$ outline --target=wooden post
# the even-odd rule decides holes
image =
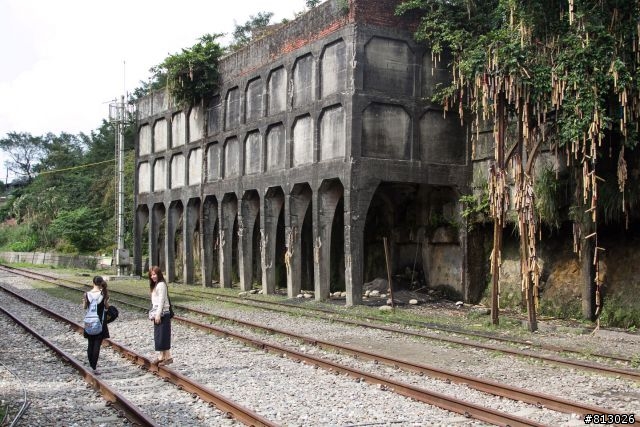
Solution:
[[[391,300],[391,307],[394,308],[394,303],[392,285],[392,281],[390,269],[389,253],[388,246],[388,241],[387,237],[383,237],[384,249],[385,253],[385,257],[387,272],[388,279],[389,289]]]

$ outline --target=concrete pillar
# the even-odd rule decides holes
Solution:
[[[204,203],[202,208],[201,227],[201,265],[202,283],[203,287],[211,287],[212,285],[213,261],[213,249],[217,236],[214,235],[215,224],[218,218],[218,207],[216,202],[208,199]]]
[[[318,191],[314,193],[313,204],[313,224],[314,246],[314,270],[315,300],[322,301],[328,299],[330,291],[330,266],[331,236],[333,221],[337,205],[343,192],[342,185],[333,181],[325,181]]]
[[[178,204],[172,204],[169,208],[166,218],[165,225],[165,267],[163,272],[165,279],[169,282],[174,281],[176,277],[175,270],[175,252],[176,232],[181,212],[177,205]]]
[[[219,230],[220,250],[219,254],[220,272],[220,286],[224,288],[232,288],[232,282],[231,274],[232,270],[232,254],[233,228],[238,209],[238,203],[235,194],[225,196],[223,200],[219,205]]]
[[[159,245],[160,229],[165,213],[164,207],[161,205],[155,205],[152,210],[152,213],[150,217],[149,234],[149,248],[150,266],[160,266],[161,262],[160,249]]]
[[[261,255],[262,283],[263,291],[267,294],[274,294],[276,289],[275,263],[278,219],[284,203],[284,197],[281,191],[273,190],[269,189],[264,197],[263,208],[260,212],[261,224],[260,230],[261,234]]]
[[[285,242],[286,246],[285,263],[287,270],[287,293],[289,298],[294,298],[301,292],[302,268],[302,243],[301,245],[302,228],[306,212],[311,201],[311,192],[306,192],[294,193],[287,196],[286,210],[285,215],[289,220],[285,232]]]
[[[344,191],[344,240],[345,274],[346,306],[358,305],[362,303],[364,267],[364,246],[363,242],[365,223],[368,210],[371,200],[377,186],[377,184],[372,183],[362,188],[353,189]]]
[[[329,297],[330,285],[330,261],[331,227],[333,218],[327,218],[326,212],[323,212],[320,207],[321,196],[314,197],[313,212],[314,259],[314,269],[315,299],[319,301],[324,301]]]
[[[250,192],[242,199],[240,210],[238,214],[239,235],[238,248],[240,285],[241,291],[247,291],[251,290],[253,281],[253,234],[256,219],[260,210],[260,202],[259,197],[256,192]]]
[[[195,231],[198,225],[200,210],[200,202],[198,199],[194,199],[188,202],[184,215],[183,224],[184,241],[183,250],[183,281],[187,284],[193,284],[194,280],[194,263],[193,248],[194,250],[193,240],[195,236]]]

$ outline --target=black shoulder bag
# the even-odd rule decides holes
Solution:
[[[170,299],[168,288],[168,284],[167,286],[167,298],[170,305],[169,310],[169,317],[171,318],[175,317],[174,316],[173,306]]]

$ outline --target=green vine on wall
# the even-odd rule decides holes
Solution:
[[[194,44],[191,48],[184,49],[179,53],[170,55],[160,64],[152,68],[154,82],[151,86],[155,88],[160,87],[165,87],[178,104],[188,105],[212,95],[218,90],[220,77],[218,65],[219,60],[227,51],[216,41],[224,34],[206,34],[200,38],[198,43]]]
[[[487,186],[486,185],[481,193],[474,194],[462,195],[459,200],[462,206],[461,216],[465,219],[469,232],[473,229],[475,224],[484,222],[489,216],[489,195]]]

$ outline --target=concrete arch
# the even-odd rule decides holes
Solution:
[[[244,115],[245,119],[245,123],[251,123],[263,117],[263,104],[264,84],[262,78],[259,76],[248,81],[245,88],[245,110]]]
[[[287,70],[281,66],[270,71],[267,83],[267,115],[272,115],[286,111],[287,81]]]
[[[184,235],[183,222],[184,208],[182,201],[178,200],[171,203],[166,215],[165,228],[165,261],[164,276],[169,282],[182,281],[182,269],[184,261],[183,255],[183,251],[178,249],[184,245]]]
[[[344,276],[337,276],[339,267],[333,269],[334,274],[332,278],[332,267],[331,259],[335,262],[340,259],[344,260],[344,236],[340,239],[338,233],[333,230],[340,227],[340,222],[344,227],[343,219],[336,219],[336,215],[344,216],[344,187],[340,179],[325,179],[321,184],[314,198],[315,204],[313,219],[314,239],[314,271],[315,299],[320,301],[328,299],[332,288],[337,289],[341,287],[344,289]],[[342,244],[339,248],[334,242],[339,239]],[[337,213],[337,209],[340,205],[342,212]],[[342,285],[338,282],[342,278]]]
[[[379,265],[385,265],[383,238],[388,238],[389,250],[390,272],[393,278],[393,290],[404,289],[411,290],[428,287],[440,289],[452,298],[463,298],[462,263],[451,263],[451,259],[462,259],[462,249],[459,223],[459,194],[455,188],[403,182],[383,182],[377,187],[366,215],[364,249],[365,254],[364,281],[370,281],[376,278],[387,278],[387,270]]]
[[[181,153],[175,153],[171,158],[169,168],[170,170],[169,179],[170,177],[169,186],[170,189],[182,187],[185,185],[185,156]]]
[[[191,149],[188,154],[187,181],[187,185],[191,186],[193,185],[197,185],[202,183],[202,174],[203,170],[202,157],[202,147],[196,147],[198,148]]]
[[[460,118],[456,113],[448,114],[444,118],[441,111],[428,108],[420,118],[419,123],[419,146],[420,152],[418,157],[425,162],[431,163],[464,165],[467,160],[467,145],[466,128],[460,124]]]
[[[201,232],[201,266],[202,286],[209,287],[213,286],[213,280],[214,274],[219,272],[219,238],[218,215],[218,199],[214,196],[207,196],[202,205],[200,220],[201,224],[200,228]]]
[[[186,117],[184,111],[180,111],[171,115],[171,147],[174,148],[184,146],[186,143],[187,134],[186,125]]]
[[[228,89],[225,99],[225,110],[224,125],[223,129],[226,131],[236,129],[240,124],[240,112],[241,94],[238,86]]]
[[[163,266],[165,261],[164,243],[165,239],[165,224],[166,210],[164,204],[158,203],[152,206],[150,218],[149,231],[149,251],[150,265]]]
[[[188,202],[183,217],[183,234],[184,242],[182,246],[183,274],[183,279],[184,283],[191,284],[197,283],[196,272],[200,270],[194,263],[199,263],[202,258],[200,253],[201,249],[200,217],[201,207],[201,200],[198,198],[191,198]]]
[[[260,216],[261,229],[260,227],[261,239],[260,243],[261,251],[262,281],[263,291],[268,294],[273,294],[278,287],[286,286],[286,274],[284,268],[284,192],[281,187],[269,187],[265,193]]]
[[[340,38],[324,46],[320,55],[320,99],[323,99],[333,94],[340,93],[346,90],[347,80],[347,48],[344,40]]]
[[[197,105],[193,105],[188,114],[188,143],[195,142],[203,138],[204,134],[204,118],[203,109],[198,103]]]
[[[166,167],[166,163],[165,159],[161,157],[162,158],[158,158],[154,161],[152,173],[153,175],[153,185],[151,189],[152,192],[156,192],[165,190],[167,182]]]
[[[412,118],[408,111],[401,105],[373,102],[366,107],[362,113],[362,156],[367,157],[384,159],[411,160],[412,134]]]
[[[345,110],[341,104],[336,104],[323,109],[319,118],[319,140],[318,144],[319,148],[319,161],[329,160],[339,158],[344,158],[346,151],[346,127]]]
[[[423,252],[423,261],[425,265],[425,273],[430,286],[436,287],[450,298],[463,299],[468,299],[466,280],[464,274],[465,258],[464,253],[466,245],[466,231],[460,227],[462,223],[461,216],[460,194],[457,188],[445,186],[435,186],[427,189],[424,197],[428,204],[426,210],[428,221],[425,230],[425,238],[427,250]],[[454,258],[462,261],[457,263],[450,262]],[[446,268],[434,268],[445,264]]]
[[[241,201],[238,216],[238,256],[240,287],[242,291],[248,291],[252,289],[254,273],[254,261],[255,235],[256,221],[259,225],[260,203],[260,196],[257,190],[249,190],[244,193]]]
[[[368,283],[376,278],[387,278],[385,255],[383,241],[384,237],[390,238],[394,225],[394,207],[393,202],[385,190],[384,184],[380,184],[374,193],[371,202],[367,208],[364,228],[363,239],[364,254],[363,280]]]
[[[152,134],[151,125],[146,124],[139,127],[138,134],[138,156],[142,156],[149,155],[152,151]]]
[[[235,177],[239,176],[241,172],[240,157],[240,144],[237,137],[233,136],[234,137],[227,138],[224,144],[224,155],[222,175],[225,178]]]
[[[148,205],[140,205],[136,210],[134,228],[134,236],[133,273],[137,275],[142,275],[142,273],[147,271],[149,266],[149,254],[150,226],[149,222],[150,216]]]
[[[165,151],[168,147],[168,133],[169,135],[167,119],[162,118],[155,121],[153,125],[152,152],[157,153]]]
[[[297,58],[294,63],[292,72],[293,82],[292,94],[293,98],[293,108],[309,104],[314,101],[314,57],[310,52]]]
[[[222,99],[220,94],[215,94],[211,99],[207,111],[207,135],[214,135],[220,132],[222,129],[221,118],[222,120]]]
[[[286,135],[285,128],[281,121],[268,127],[267,131],[265,147],[266,148],[265,165],[266,171],[283,170],[287,164],[286,159]]]
[[[218,141],[214,141],[207,145],[206,154],[207,163],[206,167],[207,173],[206,178],[206,182],[211,182],[219,180],[222,176],[222,162],[223,154],[222,150],[221,145]]]
[[[294,298],[303,290],[314,290],[313,234],[312,219],[312,202],[313,194],[309,183],[295,184],[287,198],[289,224],[286,230],[286,241],[285,264],[287,271],[287,289],[289,298]]]
[[[262,168],[263,152],[262,148],[263,144],[263,135],[257,130],[253,130],[246,133],[243,145],[244,155],[243,154],[244,162],[244,175],[254,175],[263,172]]]
[[[313,163],[315,159],[314,128],[314,123],[311,115],[307,114],[295,118],[293,125],[292,130],[292,143],[290,164],[294,167],[297,167]]]
[[[235,193],[226,193],[223,197],[222,201],[219,205],[219,232],[220,250],[219,254],[220,276],[220,286],[224,288],[232,288],[232,274],[237,273],[236,265],[237,259],[238,223],[237,219],[238,213],[238,200]]]
[[[377,36],[373,36],[366,43],[364,47],[364,89],[392,93],[396,96],[402,95],[407,96],[413,96],[415,79],[414,75],[415,63],[415,55],[412,49],[405,40]]]

